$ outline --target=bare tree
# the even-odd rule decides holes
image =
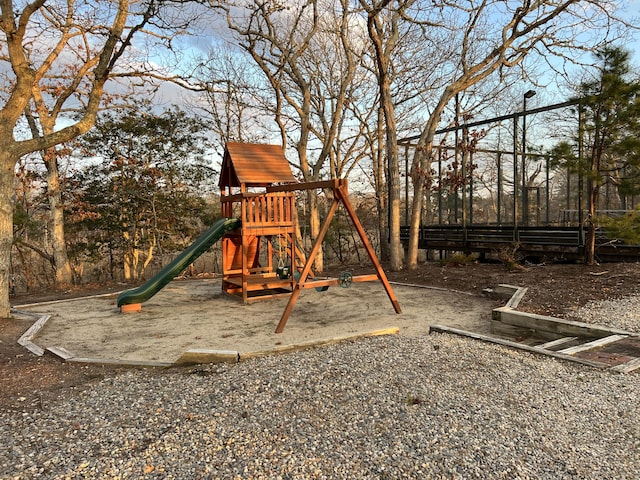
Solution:
[[[373,47],[373,68],[379,88],[378,99],[382,120],[378,130],[387,162],[378,161],[378,166],[385,169],[388,194],[387,213],[389,234],[390,268],[397,271],[403,267],[403,250],[400,241],[400,165],[398,145],[398,125],[402,122],[405,131],[409,130],[424,113],[424,101],[428,100],[433,90],[440,87],[441,67],[449,56],[449,32],[444,18],[438,15],[444,9],[432,9],[435,13],[429,18],[425,14],[432,6],[418,0],[360,0],[359,4],[366,15],[367,32]],[[376,178],[381,178],[381,172],[377,173]]]
[[[449,60],[450,68],[446,77],[446,84],[436,96],[436,101],[423,128],[412,164],[413,194],[409,245],[407,255],[408,268],[415,268],[417,264],[419,231],[425,184],[429,184],[430,166],[434,149],[434,136],[447,104],[459,93],[494,75],[499,78],[510,69],[523,65],[525,58],[533,55],[557,69],[559,64],[571,62],[571,52],[594,50],[599,39],[594,37],[615,33],[616,20],[613,16],[616,6],[614,1],[543,0],[537,1],[525,0],[507,3],[499,1],[473,0],[463,6],[449,2],[432,2],[434,11],[439,15],[446,9],[449,20],[448,29],[459,32],[456,42],[456,55]],[[593,37],[585,44],[580,35],[585,33],[585,24]]]
[[[15,4],[13,0],[0,0],[0,62],[5,79],[0,110],[0,316],[8,316],[10,311],[8,278],[13,234],[12,229],[15,165],[22,156],[38,151],[49,152],[57,145],[67,142],[88,131],[93,125],[102,102],[108,97],[107,83],[110,79],[138,77],[158,78],[167,76],[151,69],[152,63],[138,57],[148,55],[148,46],[155,42],[169,48],[176,32],[184,30],[189,20],[183,11],[174,10],[171,0],[119,0],[107,3],[101,1],[37,0]],[[39,123],[31,138],[16,138],[13,131],[26,113]],[[150,43],[137,45],[134,40],[145,35]],[[58,122],[63,116],[65,124]]]
[[[268,134],[268,127],[264,117],[266,85],[258,79],[260,72],[247,53],[222,42],[209,51],[199,64],[194,75],[194,81],[200,85],[205,99],[204,104],[198,96],[197,101],[192,103],[191,108],[209,119],[211,128],[218,148],[217,152],[222,158],[225,142],[254,142],[265,141]]]
[[[55,273],[55,283],[59,286],[72,283],[72,271],[66,247],[64,227],[64,207],[62,195],[62,188],[58,161],[60,152],[57,147],[52,147],[40,152],[47,172],[47,195],[49,206],[51,233],[51,240],[53,252],[53,266]],[[54,113],[50,118],[45,117],[41,123],[43,132],[50,134],[54,132],[58,114]],[[28,109],[25,113],[33,138],[39,136],[38,124],[32,113]]]
[[[319,180],[328,170],[331,175],[338,175],[336,142],[340,134],[340,129],[363,45],[353,40],[347,0],[341,0],[333,4],[309,0],[294,6],[286,6],[261,0],[255,0],[248,6],[226,4],[220,7],[224,10],[229,28],[235,33],[242,48],[250,54],[265,76],[273,94],[272,115],[284,147],[291,141],[296,151],[301,174],[305,181]],[[308,190],[311,240],[315,240],[320,230],[319,196],[317,190]],[[316,258],[315,269],[322,272],[323,260],[320,253]],[[311,157],[311,149],[319,152]]]
[[[390,213],[388,226],[390,242],[389,249],[391,270],[396,271],[401,270],[403,265],[402,248],[400,241],[400,209],[399,160],[396,118],[391,88],[392,79],[392,54],[399,39],[400,34],[398,25],[401,20],[400,10],[391,13],[389,21],[385,22],[381,17],[382,13],[393,0],[385,0],[374,2],[370,8],[365,0],[361,0],[361,4],[367,12],[367,30],[374,47],[374,54],[379,90],[380,109],[386,130],[386,143],[388,194],[387,207]]]

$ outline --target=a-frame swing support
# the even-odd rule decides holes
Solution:
[[[338,285],[341,280],[336,278],[324,279],[314,279],[310,276],[312,266],[319,252],[332,220],[341,202],[356,230],[375,269],[374,274],[352,276],[352,282],[381,281],[396,313],[400,315],[401,311],[399,303],[361,223],[358,218],[354,209],[349,199],[347,179],[335,179],[326,181],[280,185],[267,187],[267,193],[317,189],[333,190],[333,200],[328,213],[297,281],[294,280],[292,293],[275,331],[280,334],[284,329],[299,296],[302,290],[308,288],[316,288],[326,286]]]

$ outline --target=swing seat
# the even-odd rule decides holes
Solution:
[[[279,279],[288,279],[291,277],[290,268],[287,266],[279,266],[276,270],[276,275],[277,275]]]

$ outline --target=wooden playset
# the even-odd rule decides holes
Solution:
[[[275,333],[282,332],[301,291],[308,288],[324,291],[332,285],[350,286],[352,282],[381,281],[396,312],[401,313],[399,304],[361,224],[349,200],[347,181],[343,179],[305,183],[297,183],[281,146],[274,145],[228,143],[225,150],[220,179],[222,218],[157,274],[139,287],[123,292],[118,296],[117,305],[123,313],[140,311],[142,303],[154,295],[217,241],[222,240],[223,260],[222,290],[237,297],[245,303],[284,295],[290,298]],[[312,267],[334,216],[341,203],[355,227],[374,267],[374,273],[354,276],[345,271],[339,278],[314,278]],[[332,197],[332,203],[308,258],[296,244],[296,192],[320,188]]]
[[[276,334],[282,332],[301,291],[308,288],[324,290],[333,285],[349,286],[353,282],[381,281],[396,313],[402,313],[399,303],[349,199],[347,179],[301,183],[297,182],[281,147],[277,145],[230,143],[226,145],[220,180],[222,215],[227,218],[239,218],[241,226],[235,230],[226,233],[222,239],[223,257],[223,272],[222,287],[225,292],[240,297],[244,303],[286,295],[290,297],[276,330]],[[374,273],[363,275],[352,275],[345,272],[338,278],[315,278],[312,269],[313,263],[319,252],[332,220],[341,203],[351,220],[374,267]],[[307,258],[296,245],[295,192],[320,188],[333,197],[331,205],[309,254]]]

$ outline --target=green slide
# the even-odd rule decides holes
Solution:
[[[175,258],[172,262],[167,265],[157,274],[142,285],[136,288],[122,292],[118,297],[117,302],[117,306],[141,303],[148,300],[171,281],[174,277],[178,275],[216,242],[221,239],[226,232],[233,230],[239,227],[241,223],[239,219],[231,219],[225,218],[217,221],[210,229],[205,232],[190,246]]]

